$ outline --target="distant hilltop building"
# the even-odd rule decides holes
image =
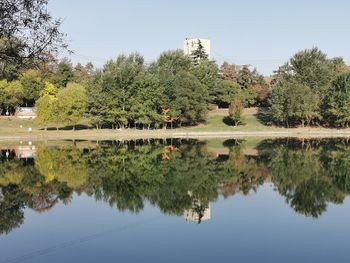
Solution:
[[[210,40],[207,39],[195,38],[192,39],[186,38],[184,42],[184,54],[190,56],[191,56],[194,51],[197,50],[199,42],[201,43],[204,48],[204,49],[210,59],[211,45]]]

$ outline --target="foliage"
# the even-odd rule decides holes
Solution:
[[[178,124],[186,123],[192,125],[205,120],[207,112],[207,104],[208,94],[206,88],[200,82],[197,78],[190,74],[186,72],[181,72],[176,75],[173,84],[170,88],[165,91],[167,96],[169,97],[169,108],[172,116],[176,116]]]
[[[57,99],[55,96],[51,95],[45,94],[38,99],[36,103],[36,112],[37,118],[36,116],[35,122],[39,125],[44,125],[46,130],[47,125],[51,123],[53,123],[57,121]]]
[[[64,60],[58,64],[58,66],[54,79],[54,83],[57,87],[62,88],[66,87],[69,82],[73,81],[74,74],[73,71],[72,66],[70,62],[66,60]]]
[[[49,54],[56,54],[59,50],[68,48],[63,35],[59,30],[61,23],[61,19],[54,20],[47,10],[47,0],[13,0],[9,1],[0,1],[0,66],[3,74],[5,69],[8,74],[8,67],[14,67],[15,76],[21,68],[25,68],[41,61],[47,61],[51,58]]]
[[[9,114],[13,114],[15,111],[16,107],[20,106],[22,104],[24,96],[24,90],[22,85],[20,81],[11,81],[9,82],[5,80],[1,80],[0,83],[0,114],[5,111],[5,110],[9,112]]]
[[[350,120],[350,73],[343,73],[336,78],[333,83],[331,91],[328,96],[326,101],[327,105],[327,116],[330,122],[339,125],[343,127],[348,127]]]
[[[86,91],[84,87],[79,84],[73,83],[69,83],[67,87],[58,91],[57,96],[57,101],[54,105],[56,104],[55,111],[57,118],[58,122],[68,125],[72,125],[74,130],[76,124],[83,118],[86,111],[87,101]]]
[[[201,42],[202,41],[198,39],[197,48],[191,53],[191,57],[194,64],[197,65],[201,63],[201,62],[209,59],[208,55],[204,47]]]
[[[213,96],[215,99],[213,102],[217,104],[218,106],[226,109],[235,98],[241,98],[242,94],[242,91],[240,86],[235,82],[228,80],[224,80],[219,83],[219,84],[217,88],[211,93],[215,95]]]
[[[229,109],[229,118],[231,119],[235,126],[236,126],[242,123],[243,121],[243,112],[244,110],[243,105],[240,99],[239,98],[235,98],[230,104]]]
[[[191,73],[200,81],[202,85],[206,87],[207,91],[208,95],[209,93],[208,102],[212,103],[217,100],[216,95],[216,90],[218,90],[220,83],[219,73],[219,69],[216,63],[213,61],[206,59],[207,60],[202,60],[199,64],[192,66]]]
[[[35,102],[39,97],[41,92],[44,88],[44,82],[40,76],[39,72],[35,70],[30,69],[30,70],[25,71],[20,78],[20,81],[23,87],[24,91],[24,103],[28,106],[34,106]]]
[[[331,93],[331,84],[333,79],[337,76],[338,72],[342,72],[345,67],[343,60],[338,58],[332,59],[328,59],[326,55],[317,48],[312,48],[301,51],[294,55],[289,62],[279,68],[274,77],[272,90],[269,97],[270,106],[271,120],[278,124],[285,124],[286,126],[298,124],[304,125],[305,122],[307,125],[319,123],[321,121],[326,122],[329,113],[328,106],[326,102],[327,94]]]
[[[238,80],[238,73],[236,67],[237,66],[233,64],[229,64],[229,63],[225,61],[220,68],[221,74],[222,81],[223,80],[231,81],[233,82],[237,82]]]
[[[308,125],[319,116],[318,107],[319,104],[317,95],[307,86],[300,84],[298,81],[294,80],[293,81],[283,82],[279,82],[274,88],[271,93],[270,100],[271,107],[269,108],[272,119],[275,123],[285,123],[287,127],[298,123],[304,126],[305,122]]]

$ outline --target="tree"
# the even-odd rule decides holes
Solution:
[[[270,113],[272,120],[276,123],[285,123],[288,128],[290,124],[294,124],[299,122],[303,127],[305,123],[308,125],[315,119],[320,116],[318,109],[319,104],[317,95],[312,92],[311,88],[305,85],[300,84],[297,80],[292,80],[294,81],[281,82],[272,90],[270,98]]]
[[[197,48],[191,53],[191,57],[194,64],[197,65],[201,62],[207,60],[208,60],[209,57],[204,47],[201,42],[202,41],[198,39],[197,46]]]
[[[326,54],[320,51],[317,47],[310,49],[306,49],[297,53],[291,58],[289,63],[287,67],[289,72],[296,78],[296,80],[305,85],[309,86],[312,90],[314,92],[322,98],[327,92],[330,86],[332,79],[334,80],[336,67],[332,60],[328,59]]]
[[[66,88],[60,90],[57,94],[57,106],[56,110],[58,118],[58,121],[64,124],[68,125],[72,125],[74,130],[77,123],[82,120],[86,111],[87,101],[86,91],[84,87],[79,84],[74,83],[70,83]]]
[[[239,70],[238,74],[238,78],[237,80],[238,84],[243,88],[241,89],[246,89],[254,87],[258,82],[258,75],[256,71],[257,70],[251,71],[247,65],[245,65]]]
[[[0,68],[5,68],[9,65],[14,65],[17,69],[31,65],[41,61],[49,61],[49,54],[56,54],[60,50],[68,48],[63,35],[59,29],[62,20],[54,20],[46,8],[48,0],[12,0],[10,1],[0,1],[0,8]]]
[[[186,123],[192,125],[202,121],[206,121],[207,108],[207,104],[208,94],[206,88],[200,82],[197,78],[189,73],[185,72],[179,72],[175,77],[173,85],[167,90],[165,92],[169,99],[169,110],[171,116],[177,116],[178,118],[177,123],[181,126],[182,123]]]
[[[340,75],[333,81],[331,92],[329,92],[329,96],[327,98],[327,111],[326,113],[328,118],[331,123],[334,123],[343,127],[348,127],[350,120],[350,73],[348,72]]]
[[[242,123],[243,119],[243,114],[244,108],[242,103],[240,99],[238,97],[231,102],[229,109],[229,116],[230,118],[233,122],[235,126],[236,126]]]
[[[150,69],[151,73],[159,75],[160,81],[165,85],[169,85],[172,81],[174,76],[178,73],[182,71],[190,71],[191,67],[192,67],[191,58],[187,56],[185,56],[182,50],[175,50],[173,51],[167,51],[160,54],[159,58],[155,62],[151,64]]]
[[[137,53],[134,53],[129,56],[121,55],[114,61],[109,61],[104,67],[101,79],[102,90],[106,95],[106,112],[107,114],[106,119],[110,124],[115,125],[120,128],[124,128],[128,124],[131,98],[135,94],[132,94],[133,87],[132,86],[138,74],[144,70],[144,60],[142,56]]]
[[[219,84],[217,88],[212,92],[214,98],[214,103],[215,103],[220,107],[227,108],[230,104],[235,98],[241,98],[242,100],[242,91],[240,85],[235,82],[228,80],[224,80],[219,83]]]
[[[156,127],[163,122],[161,116],[161,111],[164,104],[164,88],[161,84],[159,79],[157,75],[152,74],[148,72],[141,72],[135,79],[133,85],[133,89],[132,94],[134,94],[131,99],[130,120],[134,122],[135,126],[138,125],[146,126],[148,129],[152,124]]]
[[[207,60],[202,60],[200,64],[193,66],[192,67],[191,72],[201,83],[201,84],[205,86],[207,90],[208,95],[209,93],[208,102],[209,102],[213,103],[216,99],[216,95],[215,94],[220,85],[219,70],[217,64],[213,61],[206,59]]]
[[[39,125],[44,125],[46,131],[47,127],[50,123],[54,123],[56,121],[57,107],[57,98],[51,95],[45,94],[45,95],[39,98],[36,103],[36,112],[37,118],[36,116],[35,122]]]
[[[40,97],[47,95],[54,96],[56,96],[58,91],[55,85],[47,81],[45,83],[44,89],[39,93]]]
[[[0,83],[0,111],[2,114],[5,109],[9,114],[13,114],[15,111],[16,107],[20,106],[23,103],[24,93],[23,87],[20,81],[11,81],[9,82],[5,80],[1,80]]]
[[[58,64],[57,72],[56,73],[54,79],[54,83],[57,87],[61,88],[65,88],[69,82],[73,81],[74,74],[73,71],[71,63],[67,60],[64,60]]]
[[[34,106],[36,100],[39,98],[40,94],[44,87],[44,82],[40,76],[39,72],[35,70],[31,69],[24,72],[20,78],[20,81],[23,87],[24,91],[24,102],[26,106]]]
[[[225,61],[222,65],[220,69],[221,73],[221,76],[222,80],[226,80],[236,82],[238,81],[238,74],[236,69],[236,65],[232,64],[229,64],[229,63]]]
[[[328,59],[326,54],[325,54],[317,48],[312,48],[301,51],[295,54],[288,63],[284,64],[276,73],[272,82],[273,84],[270,98],[269,100],[271,104],[270,112],[274,121],[278,123],[284,122],[288,126],[289,121],[295,123],[299,122],[302,126],[306,122],[307,124],[314,123],[318,123],[327,119],[329,112],[327,109],[327,97],[331,97],[331,84],[338,74],[344,70],[342,59],[336,58],[332,59]]]
[[[76,84],[77,83],[84,85],[87,85],[88,82],[93,70],[93,65],[90,63],[86,64],[86,66],[84,66],[79,63],[74,67],[73,74],[73,80]]]

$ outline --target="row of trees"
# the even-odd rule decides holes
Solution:
[[[349,90],[350,84],[350,76],[349,69],[344,62],[342,58],[335,58],[329,59],[323,52],[316,48],[300,51],[292,57],[289,62],[279,68],[274,77],[269,98],[269,108],[270,118],[274,123],[287,126],[307,125],[348,126],[349,122],[350,104]]]
[[[75,82],[85,88],[87,100],[85,104],[77,102],[77,104],[87,106],[85,110],[79,109],[74,120],[69,117],[65,118],[58,118],[56,111],[47,112],[55,98],[47,96],[38,100],[38,120],[39,124],[62,123],[72,125],[85,116],[96,127],[107,127],[122,128],[126,127],[145,128],[157,128],[171,126],[193,125],[206,120],[206,115],[212,104],[218,104],[222,106],[228,106],[235,98],[242,101],[242,105],[257,102],[253,87],[258,81],[263,82],[262,78],[255,71],[250,73],[249,77],[245,77],[246,83],[242,80],[242,86],[222,73],[229,74],[235,72],[236,68],[220,70],[215,62],[203,57],[197,58],[196,64],[193,57],[185,56],[181,50],[163,52],[158,59],[153,63],[146,65],[142,56],[137,53],[119,56],[116,60],[108,61],[101,70],[93,70],[91,63],[86,66],[77,65],[74,69],[68,61],[60,62],[56,68],[55,73],[51,75],[50,80],[59,90],[65,89],[68,83]],[[248,68],[244,67],[236,74],[240,76],[250,72]],[[75,95],[72,99],[73,103],[79,96]]]

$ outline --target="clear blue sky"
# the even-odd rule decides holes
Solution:
[[[50,0],[49,9],[53,16],[64,18],[62,29],[68,36],[71,48],[75,51],[75,55],[70,57],[73,63],[80,62],[84,63],[91,61],[97,66],[102,66],[107,59],[113,58],[122,53],[138,51],[144,55],[146,61],[151,61],[157,58],[161,51],[172,49],[182,48],[184,37],[198,37],[211,39],[212,49],[212,55],[217,62],[222,64],[223,60],[238,64],[251,64],[257,68],[259,72],[268,75],[281,64],[288,60],[294,53],[302,49],[317,46],[327,53],[330,57],[341,56],[350,64],[350,1],[344,0],[292,0],[288,1],[278,0],[258,0],[252,1],[242,0],[238,1],[230,0],[180,0],[174,1],[158,0]]]

